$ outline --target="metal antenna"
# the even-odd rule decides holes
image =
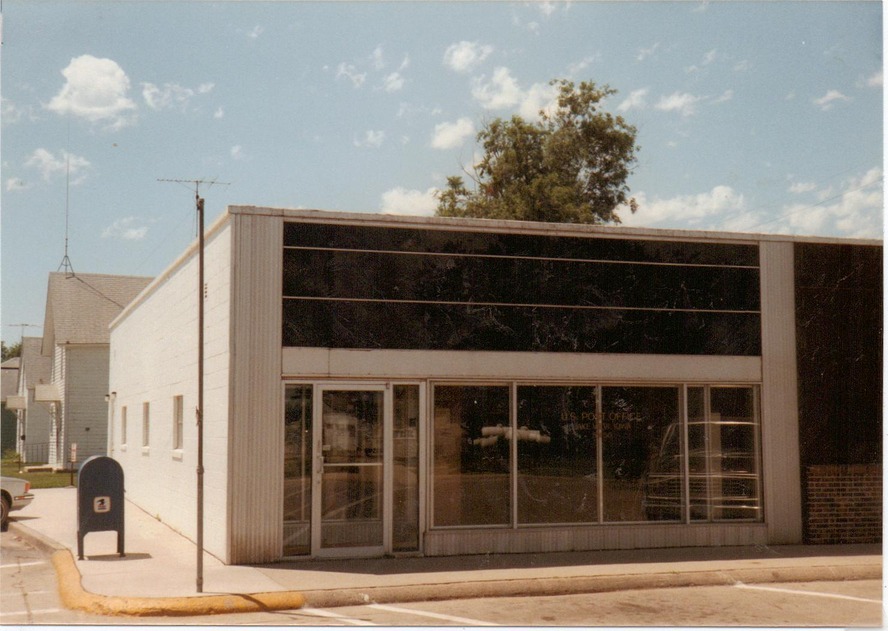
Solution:
[[[29,327],[36,328],[41,328],[41,325],[35,325],[27,323],[18,323],[16,324],[7,324],[4,326],[16,327],[20,327],[20,343],[22,343],[24,335],[25,328]]]
[[[198,215],[199,237],[198,291],[197,295],[198,309],[198,384],[196,419],[198,444],[197,449],[197,525],[196,592],[203,593],[203,572],[204,496],[203,435],[204,385],[204,308],[205,298],[204,265],[205,242],[204,227],[204,199],[199,196],[199,185],[230,184],[209,180],[195,179],[191,180],[181,179],[158,179],[158,181],[194,185],[196,210]]]
[[[69,233],[69,202],[70,180],[70,117],[68,120],[68,147],[65,152],[66,156],[66,188],[65,211],[65,230],[64,255],[61,263],[57,271],[64,269],[67,277],[75,276],[73,266],[68,255]]]

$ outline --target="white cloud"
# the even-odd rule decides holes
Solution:
[[[620,216],[625,225],[644,226],[667,226],[671,227],[688,226],[703,228],[721,225],[725,218],[738,216],[746,212],[744,196],[728,186],[718,185],[710,191],[694,195],[682,195],[667,199],[648,198],[643,192],[635,195],[639,210],[633,215],[626,209],[621,209]]]
[[[162,88],[152,83],[142,83],[142,95],[147,105],[152,109],[156,110],[169,109],[174,107],[178,107],[184,110],[195,93],[193,89],[185,88],[177,84],[166,83]]]
[[[636,56],[637,62],[642,62],[656,53],[660,46],[659,41],[649,48],[640,49]]]
[[[727,89],[723,94],[718,97],[714,98],[712,101],[713,104],[718,104],[726,102],[732,100],[734,96],[734,91],[731,89]]]
[[[399,91],[404,87],[405,81],[403,75],[399,72],[394,72],[386,76],[383,80],[383,87],[386,92],[395,92]]]
[[[688,93],[682,93],[676,92],[668,96],[661,97],[660,101],[655,106],[655,108],[662,111],[672,111],[677,112],[686,117],[690,116],[696,113],[697,107],[702,97],[692,95]]]
[[[215,85],[213,82],[206,82],[198,86],[197,91],[200,94],[206,94],[210,92],[214,89]]]
[[[434,131],[431,142],[432,148],[439,149],[451,149],[461,146],[467,138],[474,136],[475,132],[475,128],[473,122],[468,117],[464,117],[454,122],[444,122],[436,125]]]
[[[357,147],[379,147],[383,144],[385,137],[385,131],[367,130],[362,138],[354,140],[354,145]]]
[[[649,88],[642,88],[631,92],[627,98],[617,106],[618,111],[626,111],[635,109],[640,110],[646,108],[646,97],[649,92]]]
[[[67,171],[70,184],[76,185],[82,182],[86,177],[86,172],[92,164],[85,158],[61,151],[57,156],[43,148],[37,148],[25,162],[26,167],[38,169],[44,181],[50,182],[57,175],[64,176]]]
[[[380,71],[386,66],[384,59],[383,51],[381,46],[377,46],[372,53],[370,58],[372,66],[375,70]]]
[[[596,53],[586,57],[577,62],[571,63],[568,67],[568,75],[573,77],[583,72],[594,63],[601,61],[602,57],[600,53]]]
[[[252,30],[247,33],[247,36],[252,39],[256,39],[261,36],[264,32],[264,27],[260,25],[256,25]]]
[[[794,183],[788,190],[795,194],[814,192],[819,202],[811,204],[795,203],[784,205],[779,212],[749,209],[743,195],[728,186],[720,185],[707,192],[695,195],[681,195],[666,199],[650,198],[643,192],[634,195],[638,205],[638,213],[632,214],[626,206],[617,210],[625,225],[653,227],[811,235],[825,235],[864,238],[881,238],[883,231],[883,170],[875,167],[860,175],[846,179],[835,189],[829,185],[820,190],[816,184],[805,182]]]
[[[485,83],[486,75],[475,79],[471,95],[486,109],[503,109],[515,106],[523,100],[524,94],[511,74],[507,67],[496,68],[490,81]]]
[[[867,87],[883,87],[883,72],[879,71],[871,75],[867,80]]]
[[[716,60],[717,56],[717,49],[712,49],[705,54],[702,60],[699,65],[694,65],[690,66],[685,69],[687,73],[693,73],[701,71],[704,68],[712,64]]]
[[[31,185],[23,180],[22,179],[13,177],[14,178],[8,178],[5,186],[5,190],[9,192],[14,191],[26,190],[31,188]]]
[[[104,229],[101,236],[103,238],[114,238],[126,240],[140,240],[144,238],[148,231],[148,227],[143,225],[139,226],[135,225],[137,221],[136,217],[132,216],[116,220],[109,226]]]
[[[354,65],[343,62],[337,67],[336,78],[344,77],[351,81],[355,88],[360,88],[365,82],[367,77],[366,73],[360,73]]]
[[[224,108],[220,106],[217,109],[214,113],[213,117],[216,119],[220,119],[224,118],[225,115]]]
[[[816,183],[810,182],[795,182],[790,186],[788,190],[793,193],[798,194],[802,194],[808,192],[814,191],[817,187]]]
[[[437,196],[439,189],[432,187],[423,192],[418,190],[397,187],[382,194],[381,212],[385,214],[417,215],[430,216],[434,214],[438,201]]]
[[[837,90],[829,90],[824,96],[813,100],[813,102],[821,108],[821,110],[826,111],[832,109],[837,102],[847,102],[852,99]]]
[[[751,62],[747,60],[742,60],[738,62],[733,66],[734,72],[746,72],[751,70],[752,66]]]
[[[233,145],[230,150],[230,157],[234,160],[242,160],[246,158],[241,145]]]
[[[492,46],[488,45],[483,45],[477,42],[461,41],[448,47],[445,52],[443,61],[445,66],[458,73],[467,73],[474,69],[488,57],[494,50]]]
[[[135,118],[136,105],[127,95],[130,85],[130,80],[120,66],[111,59],[99,58],[89,55],[83,55],[72,59],[68,66],[61,72],[66,81],[59,93],[49,103],[46,108],[61,115],[70,114],[93,123],[107,122],[110,129],[118,129],[134,122]]]

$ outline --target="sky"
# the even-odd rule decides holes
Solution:
[[[42,333],[48,273],[60,270],[66,251],[74,272],[157,276],[195,239],[194,186],[160,179],[217,181],[201,187],[209,224],[231,204],[385,213],[431,215],[447,177],[469,171],[480,155],[475,135],[491,120],[519,115],[532,122],[553,100],[552,80],[591,81],[617,90],[602,106],[637,128],[638,160],[627,184],[639,210],[619,212],[625,226],[869,238],[883,238],[883,31],[881,2],[412,2],[88,1],[4,0],[2,4],[0,147],[0,318],[4,342]]]

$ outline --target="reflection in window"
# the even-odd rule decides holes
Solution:
[[[435,526],[506,525],[511,522],[510,495],[510,389],[506,386],[436,386],[434,390],[434,487],[433,494]]]
[[[417,550],[419,546],[419,415],[420,409],[418,385],[395,385],[393,389],[394,398],[393,477],[393,521],[392,546],[395,551]]]
[[[678,389],[674,387],[604,387],[602,391],[602,445],[604,521],[616,522],[678,519],[681,515],[662,508],[660,500],[666,488],[668,493],[679,493],[676,497],[680,512],[682,479],[680,427],[678,411]]]
[[[518,520],[520,524],[543,524],[596,522],[598,518],[598,501],[596,445],[596,387],[519,386],[518,391],[518,498]]]
[[[710,388],[709,446],[711,446],[709,455],[712,498],[711,496],[712,520],[748,519],[757,518],[760,512],[757,442],[757,426],[753,390],[749,388]]]
[[[293,385],[286,388],[285,402],[284,467],[284,496],[283,503],[284,535],[283,552],[284,556],[309,554],[311,545],[310,537],[312,473],[311,469],[312,455],[312,387],[307,385]]]

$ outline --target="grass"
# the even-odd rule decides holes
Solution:
[[[70,472],[25,472],[19,473],[19,466],[16,457],[4,457],[0,466],[0,470],[3,476],[14,477],[28,480],[31,484],[31,489],[55,488],[67,487],[71,485],[72,476]],[[73,478],[76,485],[76,474]]]

